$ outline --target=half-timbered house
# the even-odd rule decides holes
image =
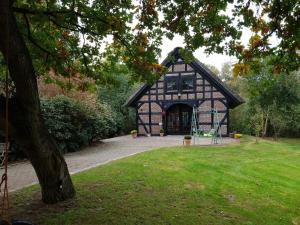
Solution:
[[[140,87],[127,101],[126,106],[133,107],[136,109],[136,114],[137,130],[139,135],[159,135],[160,129],[164,129],[166,134],[186,134],[190,133],[192,112],[194,107],[211,109],[215,107],[218,111],[222,135],[229,135],[229,110],[243,103],[243,99],[231,90],[210,70],[202,63],[196,59],[186,64],[184,59],[180,54],[180,48],[175,48],[161,64],[168,68],[168,72],[164,75],[151,86],[146,84]],[[212,114],[211,116],[199,117],[199,122],[201,126],[208,129],[213,127],[214,117]]]

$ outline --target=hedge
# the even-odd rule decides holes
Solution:
[[[96,139],[101,139],[113,136],[117,130],[116,127],[115,116],[111,109],[108,105],[99,103],[96,107],[91,107],[71,98],[59,95],[53,98],[41,101],[41,108],[45,124],[53,138],[55,139],[61,151],[65,153],[75,151],[83,147],[88,145]]]

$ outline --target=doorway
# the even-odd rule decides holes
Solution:
[[[185,104],[175,104],[168,109],[166,113],[166,130],[167,134],[172,134],[176,135],[189,134],[190,132],[191,127],[192,107],[189,106]]]

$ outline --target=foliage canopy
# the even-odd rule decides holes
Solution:
[[[300,134],[300,81],[299,72],[273,74],[272,66],[269,65],[272,58],[266,58],[261,60],[256,69],[250,71],[248,75],[242,78],[238,78],[228,81],[229,85],[233,86],[241,92],[247,100],[244,105],[236,109],[231,113],[232,129],[241,132],[252,134],[267,136],[274,135],[275,138],[280,135],[285,136],[291,136],[298,137]]]
[[[13,2],[13,10],[17,18],[20,30],[30,49],[30,53],[39,74],[45,74],[50,68],[54,68],[60,75],[71,76],[76,73],[85,74],[101,80],[101,68],[103,64],[103,58],[113,55],[113,60],[121,60],[137,72],[142,80],[151,80],[152,71],[159,74],[163,72],[163,68],[157,63],[157,56],[160,52],[159,46],[162,41],[162,37],[166,36],[171,39],[177,34],[183,36],[188,50],[204,47],[206,52],[226,53],[237,56],[240,60],[236,74],[245,73],[245,65],[255,63],[255,59],[259,57],[272,54],[276,71],[297,69],[300,63],[298,51],[300,44],[300,30],[299,25],[300,9],[298,0],[284,1],[271,0],[253,1],[238,0],[234,2],[221,0],[207,1],[190,1],[182,0],[168,1],[164,0],[132,1],[67,0],[63,1],[47,0],[19,0]],[[239,41],[244,27],[251,29],[253,33],[248,46],[243,46]],[[103,46],[109,41],[116,51],[104,51]],[[279,42],[275,45],[269,44],[272,36],[278,38]]]

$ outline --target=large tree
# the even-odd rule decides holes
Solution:
[[[123,49],[114,53],[113,60],[122,60],[130,68],[138,72],[134,79],[152,81],[154,76],[165,71],[158,63],[157,56],[160,52],[159,47],[164,35],[171,39],[176,35],[182,35],[185,39],[187,49],[192,50],[203,47],[209,52],[224,52],[238,56],[241,62],[236,69],[237,73],[245,70],[245,64],[251,64],[259,55],[274,54],[276,70],[291,70],[299,67],[299,55],[295,52],[299,46],[299,4],[297,0],[292,1],[266,0],[236,0],[232,13],[226,14],[227,5],[234,2],[221,0],[193,1],[177,0],[171,1],[165,0],[125,1],[105,0],[0,0],[0,56],[8,67],[12,85],[15,89],[9,100],[10,118],[9,116],[10,135],[23,146],[38,176],[42,191],[43,201],[47,203],[52,203],[72,197],[75,193],[65,161],[45,127],[41,115],[39,96],[37,86],[37,76],[46,75],[51,67],[58,74],[69,77],[79,72],[83,76],[90,76],[100,82],[102,78],[99,68],[103,65],[101,59],[107,56],[105,52],[98,52],[109,41],[113,42],[114,49]],[[243,27],[250,27],[255,33],[251,39],[248,47],[242,46],[239,41]],[[279,44],[272,46],[268,46],[268,39],[273,36],[279,37]],[[4,103],[1,97],[0,121],[3,125],[4,111]],[[186,58],[192,57],[186,52]]]

